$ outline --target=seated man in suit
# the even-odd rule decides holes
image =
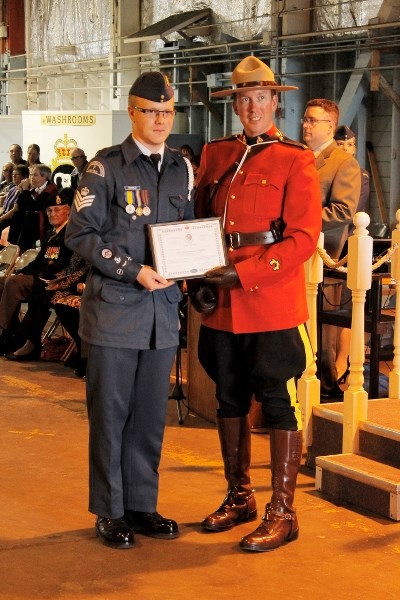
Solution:
[[[23,180],[20,183],[22,190],[18,196],[16,203],[17,210],[13,215],[11,221],[8,242],[19,245],[22,252],[29,248],[33,248],[38,240],[43,241],[45,233],[50,225],[45,210],[48,199],[56,194],[58,190],[56,186],[51,180],[52,173],[49,166],[42,164],[38,164],[30,168],[30,172],[29,179]]]
[[[15,335],[19,325],[19,312],[21,303],[27,301],[35,294],[43,292],[48,282],[60,271],[68,266],[72,252],[64,245],[64,236],[74,192],[69,188],[64,188],[58,195],[48,197],[46,208],[46,213],[52,228],[46,235],[39,253],[35,260],[22,269],[20,273],[9,277],[0,279],[0,354],[2,355],[15,348]]]

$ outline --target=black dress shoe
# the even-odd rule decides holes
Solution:
[[[82,378],[86,377],[87,360],[86,358],[82,358],[77,362],[76,367],[74,370],[74,374],[78,377]]]
[[[156,512],[151,513],[135,511],[126,511],[125,516],[126,522],[133,531],[141,533],[150,537],[165,539],[173,539],[179,536],[178,524],[174,520],[166,519]]]
[[[134,534],[131,528],[127,524],[124,518],[110,519],[98,516],[96,520],[96,533],[104,544],[110,547],[118,549],[131,548],[134,546]]]
[[[15,354],[15,352],[6,352],[4,355],[5,358],[9,360],[21,362],[26,361],[30,361],[39,360],[40,358],[41,350],[40,348],[36,348],[30,352],[26,354],[20,355]]]
[[[86,367],[79,367],[75,369],[74,368],[74,373],[77,377],[81,378],[85,378],[86,376]]]

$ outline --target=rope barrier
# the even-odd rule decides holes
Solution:
[[[320,247],[317,247],[317,251],[319,255],[322,259],[325,266],[332,269],[347,273],[347,267],[342,266],[348,262],[348,255],[347,255],[338,261],[330,257],[326,250]],[[372,271],[377,270],[382,264],[391,262],[391,258],[398,248],[398,244],[396,242],[384,255],[373,262],[372,267]]]

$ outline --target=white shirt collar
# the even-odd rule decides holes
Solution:
[[[160,153],[161,158],[160,162],[164,161],[163,160],[165,146],[163,143],[162,146],[156,151],[152,152],[144,145],[140,142],[133,136],[132,136],[134,141],[144,155],[149,156],[152,154]]]
[[[325,149],[331,145],[334,140],[333,138],[330,138],[328,141],[318,147],[313,150],[314,156],[316,157]]]
[[[43,185],[38,188],[35,188],[35,192],[39,194],[44,190],[48,183],[48,181],[46,181]]]

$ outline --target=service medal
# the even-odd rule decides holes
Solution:
[[[147,206],[146,205],[143,209],[143,215],[145,216],[149,216],[151,213],[151,209]]]
[[[140,206],[139,205],[136,209],[136,214],[137,216],[141,216],[143,213],[143,208]]]
[[[131,214],[133,214],[135,211],[135,207],[131,204],[127,204],[125,207],[125,209],[126,213]]]

